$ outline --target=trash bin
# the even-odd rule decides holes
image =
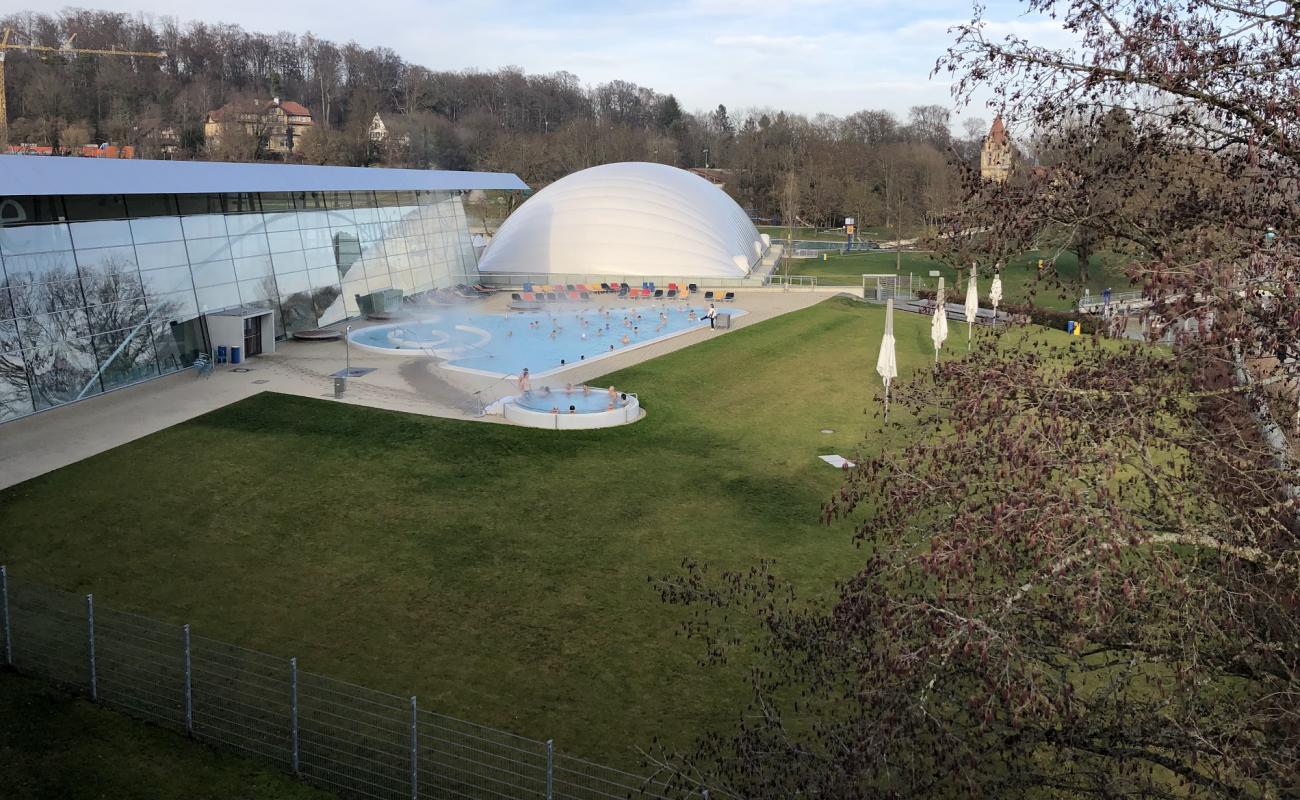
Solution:
[[[718,314],[715,320],[715,329],[731,329],[731,314],[723,312]]]
[[[216,349],[216,363],[221,364],[227,363],[227,347],[223,345],[219,345]]]
[[[1073,321],[1068,321],[1066,324],[1066,333],[1073,334],[1075,327],[1076,323]]]
[[[346,390],[347,377],[334,377],[334,394],[335,398],[341,398]]]
[[[231,364],[241,364],[242,346],[232,346],[230,352],[231,353],[230,360]]]

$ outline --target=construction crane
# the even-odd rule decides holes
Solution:
[[[8,148],[8,124],[7,99],[5,87],[5,57],[9,50],[33,53],[51,53],[63,55],[92,55],[164,58],[168,55],[164,52],[149,52],[112,49],[90,49],[73,47],[77,34],[73,33],[58,47],[10,42],[14,31],[6,27],[0,35],[0,150]]]

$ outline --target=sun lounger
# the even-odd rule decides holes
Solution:
[[[735,299],[735,291],[728,291],[723,298],[723,302],[733,302]]]
[[[629,296],[630,288],[626,285],[622,285],[619,290],[619,297],[622,298]]]
[[[580,295],[581,300],[586,301],[590,300],[590,292],[581,292]]]
[[[667,299],[676,299],[678,296],[678,291],[674,288],[670,288],[667,293]]]
[[[654,292],[654,299],[662,299],[664,296],[664,289],[655,289]]]
[[[611,284],[603,282],[600,285],[600,291],[603,293],[607,293],[611,291]]]
[[[553,292],[548,292],[546,295],[546,299],[550,302],[559,302],[559,298],[557,294]]]
[[[527,292],[534,292],[534,285],[530,282],[525,282],[522,287],[522,291]]]
[[[704,299],[707,301],[711,301],[715,299],[713,290],[705,291]]]
[[[687,290],[689,294],[694,294],[698,292],[698,287],[696,283],[691,283],[687,285]]]
[[[568,299],[576,301],[581,299],[580,293],[576,291],[570,291],[565,293]]]
[[[511,293],[511,299],[514,301],[522,301],[521,294],[517,292],[513,292],[515,293]]]

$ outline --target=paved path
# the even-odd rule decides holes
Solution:
[[[10,486],[264,391],[333,400],[332,373],[344,367],[345,355],[343,342],[290,342],[277,343],[277,353],[248,360],[245,373],[221,366],[206,380],[186,371],[63,406],[0,425],[0,488]],[[375,373],[348,380],[348,391],[340,402],[450,418],[505,424],[503,418],[478,416],[481,405],[514,392],[514,381],[439,369],[434,358],[376,355],[352,351],[351,366],[374,367]],[[579,383],[728,332],[704,328],[548,376],[552,384]],[[788,312],[805,308],[844,290],[826,287],[819,291],[768,289],[741,290],[736,305],[749,313],[734,320],[733,329],[739,329]],[[482,302],[481,311],[501,311],[508,304],[508,292]]]

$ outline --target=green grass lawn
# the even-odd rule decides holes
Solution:
[[[1086,286],[1094,294],[1099,294],[1109,286],[1116,292],[1130,290],[1129,282],[1112,263],[1100,256],[1092,257],[1089,279],[1086,283],[1079,283],[1078,260],[1072,253],[1063,253],[1057,258],[1056,272],[1062,282],[1069,287],[1066,291],[1038,278],[1036,264],[1038,258],[1049,258],[1051,254],[1032,251],[1010,261],[1003,271],[1004,304],[1031,301],[1038,306],[1063,310],[1073,308]],[[799,259],[792,261],[789,268],[790,274],[816,275],[820,284],[862,286],[862,274],[895,273],[896,267],[902,276],[912,273],[920,284],[933,289],[938,281],[927,274],[936,269],[944,276],[946,285],[951,288],[959,270],[923,252],[904,252],[897,254],[891,251],[859,254],[830,254],[825,262],[819,259]],[[988,290],[989,278],[981,276],[980,290],[982,298]]]
[[[681,610],[663,604],[648,577],[676,573],[684,556],[741,568],[768,557],[809,596],[827,592],[861,563],[848,523],[826,528],[818,523],[820,505],[839,484],[839,474],[815,457],[881,443],[873,396],[883,310],[838,298],[728,334],[600,379],[639,393],[650,416],[631,426],[600,431],[557,432],[437,419],[271,394],[258,396],[0,492],[0,559],[14,576],[94,595],[103,605],[193,624],[195,632],[299,660],[300,667],[398,694],[417,694],[423,707],[555,742],[563,751],[630,767],[654,735],[682,745],[708,728],[726,725],[746,700],[742,667],[701,669],[698,646],[677,636]],[[896,326],[902,371],[930,364],[929,318],[899,313]]]
[[[64,800],[100,800],[104,798],[185,798],[189,800],[324,800],[331,795],[310,788],[283,775],[263,770],[246,759],[222,754],[170,732],[144,724],[53,689],[40,682],[0,669],[0,795],[9,800],[60,798]]]

